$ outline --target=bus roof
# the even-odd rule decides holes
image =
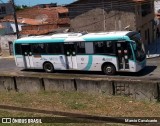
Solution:
[[[19,39],[16,40],[15,43],[40,43],[57,42],[66,42],[83,41],[96,41],[113,40],[125,40],[129,39],[128,35],[130,34],[134,34],[138,32],[128,31],[114,31],[112,32],[107,32],[91,33],[64,33],[54,34],[49,36],[45,35],[47,36],[32,36],[26,37]]]

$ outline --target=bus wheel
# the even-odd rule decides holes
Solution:
[[[53,63],[47,62],[45,64],[44,62],[43,68],[45,71],[45,72],[49,73],[53,72],[54,68],[52,64]]]
[[[109,75],[114,75],[116,73],[116,69],[114,65],[110,64],[106,64],[105,66],[104,64],[103,70],[104,74]]]

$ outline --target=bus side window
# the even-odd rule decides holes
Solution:
[[[21,44],[15,44],[15,54],[17,55],[21,55],[22,53]]]
[[[85,42],[79,42],[75,43],[77,44],[77,54],[84,54],[85,52]]]
[[[99,42],[95,42],[94,46],[95,52],[96,53],[101,53],[111,55],[115,55],[116,54],[115,51],[115,42],[111,41],[103,41]]]
[[[33,44],[32,46],[33,54],[46,54],[46,48],[45,44]]]
[[[97,53],[104,53],[104,47],[103,49],[104,45],[104,42],[102,41],[100,42],[95,42],[94,45],[94,52]]]
[[[50,54],[62,54],[63,53],[62,50],[62,44],[58,43],[48,43],[47,46],[47,53]]]
[[[104,52],[107,54],[115,54],[115,42],[111,41],[106,41],[105,44],[104,48]]]

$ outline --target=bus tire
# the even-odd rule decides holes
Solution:
[[[46,71],[44,72],[51,73],[52,73],[54,69],[54,67],[52,63],[48,62],[46,62],[45,64],[44,62],[43,69]]]
[[[102,69],[104,74],[107,75],[114,75],[116,73],[116,69],[114,65],[110,64],[105,64]]]

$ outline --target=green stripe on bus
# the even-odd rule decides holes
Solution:
[[[32,39],[33,40],[30,39],[26,40],[28,39],[24,40],[26,39],[21,40],[21,39],[15,41],[15,43],[19,43],[23,44],[24,42],[24,44],[37,43],[64,43],[64,40],[66,39],[62,39],[58,38],[60,39],[34,39],[36,40]]]
[[[88,60],[88,62],[86,66],[83,70],[90,70],[90,69],[92,65],[93,60],[93,56],[91,55],[89,55]]]

